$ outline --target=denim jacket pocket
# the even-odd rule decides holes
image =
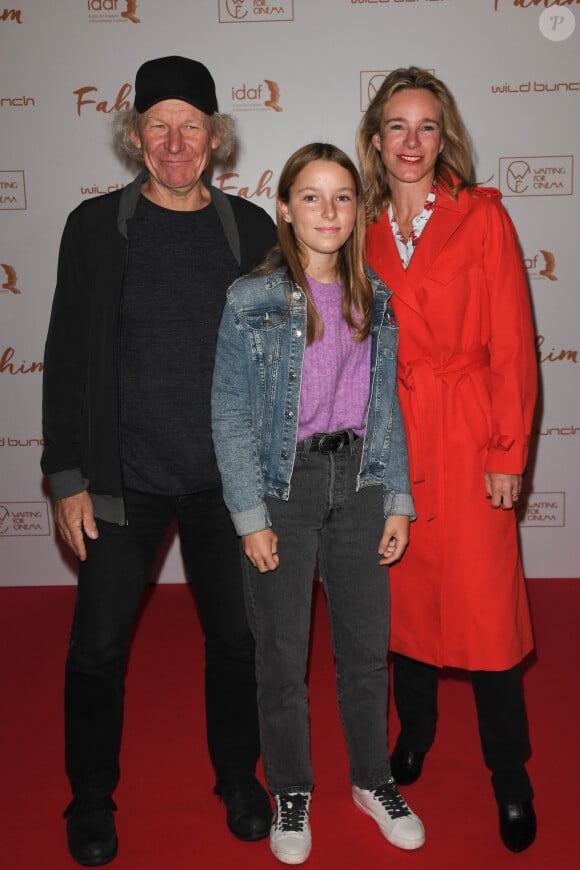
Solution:
[[[266,365],[271,365],[280,358],[282,352],[284,331],[289,328],[290,316],[289,310],[273,307],[269,310],[263,309],[258,311],[246,313],[245,318],[248,329],[249,342],[253,359]]]

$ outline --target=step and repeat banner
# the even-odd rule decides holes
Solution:
[[[204,61],[216,79],[220,110],[237,118],[241,145],[235,166],[214,171],[214,184],[274,212],[274,193],[280,168],[293,150],[311,140],[332,141],[354,156],[355,133],[363,111],[388,70],[414,64],[432,69],[453,91],[475,144],[478,180],[499,188],[519,232],[534,306],[541,391],[533,437],[532,461],[519,517],[526,575],[530,577],[579,577],[580,529],[580,210],[574,175],[580,140],[580,0],[21,0],[10,5],[0,4],[0,585],[68,584],[75,581],[75,565],[57,542],[49,497],[40,472],[42,355],[55,280],[59,240],[67,214],[79,201],[125,186],[136,170],[120,160],[112,143],[112,126],[116,113],[132,105],[134,74],[144,60],[175,53]],[[184,579],[178,549],[173,541],[161,570],[161,580],[175,582]]]

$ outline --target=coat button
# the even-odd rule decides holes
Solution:
[[[294,417],[294,413],[291,411],[287,411],[285,414],[285,415],[287,419],[291,419]]]
[[[287,460],[289,458],[289,454],[288,451],[285,450],[281,452],[281,457],[283,460]]]
[[[295,380],[296,378],[296,373],[292,371],[290,372],[289,373],[289,380]]]
[[[297,329],[295,329],[294,332],[294,336],[298,338],[300,338],[302,335],[302,331]]]
[[[293,299],[295,300],[299,300],[301,297],[300,292],[295,290],[292,294]]]

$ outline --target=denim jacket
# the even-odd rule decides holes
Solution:
[[[306,339],[306,298],[301,288],[291,282],[284,269],[265,276],[243,276],[229,287],[219,332],[212,392],[212,425],[215,450],[223,484],[224,498],[238,534],[245,535],[269,527],[271,523],[264,499],[266,495],[288,500],[296,449],[302,370]],[[415,517],[410,491],[406,442],[396,388],[398,327],[388,301],[391,293],[375,274],[367,270],[376,299],[371,331],[371,389],[357,490],[368,485],[382,485],[384,492],[384,515],[398,514]]]

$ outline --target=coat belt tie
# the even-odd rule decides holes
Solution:
[[[414,461],[413,478],[414,483],[426,482],[428,521],[437,516],[439,500],[441,496],[438,478],[438,463],[442,454],[443,435],[438,381],[448,375],[459,375],[488,366],[490,358],[488,347],[481,347],[473,351],[457,355],[444,364],[436,365],[428,358],[421,358],[407,362],[399,359],[398,366],[398,379],[400,388],[409,392],[410,419],[407,426],[407,435],[409,439]]]

